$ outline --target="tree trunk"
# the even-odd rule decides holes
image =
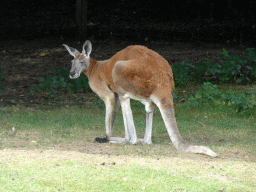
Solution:
[[[87,32],[87,16],[88,4],[87,0],[77,0],[76,3],[76,17],[78,29],[78,33],[79,41],[83,42],[84,41],[86,40]]]

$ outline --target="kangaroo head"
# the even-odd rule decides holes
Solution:
[[[92,49],[92,45],[90,41],[88,39],[83,45],[82,53],[81,53],[75,49],[68,46],[64,44],[62,45],[66,48],[70,55],[74,57],[74,58],[72,61],[72,65],[69,76],[70,76],[71,80],[72,79],[78,78],[82,72],[89,69],[90,65],[90,54]]]

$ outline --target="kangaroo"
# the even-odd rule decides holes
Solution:
[[[78,78],[82,72],[87,75],[91,89],[104,101],[106,108],[105,124],[106,130],[106,138],[96,138],[97,142],[125,143],[134,144],[138,143],[151,144],[153,116],[153,111],[156,106],[159,108],[161,114],[169,136],[176,149],[181,151],[195,153],[202,153],[214,157],[218,155],[207,147],[194,145],[187,143],[182,137],[177,127],[174,110],[172,92],[174,88],[174,82],[172,70],[167,61],[159,54],[143,46],[136,45],[128,47],[116,53],[113,57],[108,60],[102,61],[97,61],[90,57],[92,46],[91,42],[87,40],[83,45],[82,53],[64,44],[63,45],[74,59],[72,61],[72,65],[69,76],[72,79]],[[132,112],[130,105],[130,99],[138,100],[145,105],[146,115],[146,126],[144,138],[142,139],[137,138],[136,130],[134,124]],[[125,131],[125,138],[113,137],[113,126],[120,104],[122,109]]]

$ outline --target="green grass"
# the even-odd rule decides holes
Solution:
[[[154,111],[153,130],[153,145],[129,145],[99,144],[94,142],[94,137],[105,136],[104,120],[105,110],[101,105],[89,104],[83,107],[73,106],[69,107],[36,109],[19,106],[0,108],[0,191],[140,191],[256,191],[255,177],[256,165],[256,119],[254,115],[230,113],[229,109],[219,107],[204,107],[198,108],[180,104],[175,105],[176,117],[179,129],[184,139],[191,143],[209,146],[214,151],[221,155],[217,158],[211,158],[204,155],[183,153],[176,150],[171,143],[158,110]],[[145,128],[145,116],[144,107],[137,102],[133,102],[132,105],[137,133],[139,137],[143,137]],[[121,109],[116,119],[114,131],[115,136],[124,136],[124,130]],[[14,126],[16,131],[11,131]]]
[[[78,142],[93,142],[95,137],[100,136],[105,136],[104,120],[105,112],[105,108],[92,105],[91,106],[79,107],[76,106],[41,110],[34,108],[27,108],[20,106],[7,107],[1,109],[1,126],[0,139],[1,137],[0,147],[19,147],[31,145],[28,141],[33,140],[32,146],[41,147],[50,146],[56,144]],[[256,125],[256,119],[254,115],[250,115],[235,113],[231,113],[228,109],[217,107],[212,108],[206,107],[197,108],[180,104],[175,106],[176,116],[178,127],[183,137],[190,142],[198,144],[207,145],[214,147],[221,147],[227,145],[233,146],[248,147],[255,145]],[[157,108],[154,113],[153,128],[153,142],[156,144],[169,145],[170,141],[160,114]],[[144,107],[137,102],[133,102],[132,105],[137,133],[140,138],[144,137],[145,125],[145,114]],[[114,130],[114,136],[124,136],[124,130],[121,109],[116,119]],[[11,131],[12,127],[15,127],[15,132]],[[256,157],[256,153],[252,151],[252,155]],[[17,142],[12,142],[14,140]]]
[[[118,156],[96,155],[84,154],[72,151],[64,151],[46,150],[42,151],[36,150],[33,151],[11,150],[0,151],[0,155],[4,156],[0,163],[0,179],[1,183],[0,190],[3,191],[216,191],[220,190],[227,191],[254,191],[256,188],[254,175],[256,168],[255,163],[241,162],[225,162],[218,160],[212,160],[208,162],[204,160],[183,159],[175,157],[171,158],[162,157],[159,159],[148,157],[133,156],[132,158],[125,156]]]

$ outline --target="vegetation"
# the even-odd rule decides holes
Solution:
[[[198,83],[202,83],[202,82],[211,80],[211,82],[215,82],[221,84],[233,83],[242,84],[252,83],[256,82],[256,52],[254,48],[247,48],[245,52],[243,53],[243,57],[237,55],[233,56],[229,55],[229,51],[225,49],[219,54],[223,59],[222,63],[215,63],[212,61],[207,60],[199,63],[195,66],[188,61],[184,61],[181,63],[176,63],[172,66],[176,84],[177,86],[181,86],[192,84],[188,82]]]
[[[256,92],[252,91],[248,93],[239,93],[236,91],[232,90],[228,90],[225,92],[220,91],[217,85],[214,85],[208,82],[209,83],[204,83],[204,84],[201,88],[201,90],[195,93],[195,96],[190,96],[188,100],[189,100],[191,104],[200,107],[198,106],[206,105],[208,106],[213,104],[226,105],[232,107],[237,111],[235,112],[240,112],[253,107],[252,101],[255,103],[256,93]],[[255,108],[255,104],[254,105]]]
[[[59,91],[63,91],[69,93],[74,93],[80,90],[91,91],[91,90],[89,86],[87,77],[83,74],[77,79],[70,79],[69,77],[69,73],[70,69],[68,68],[55,68],[54,71],[54,76],[52,77],[40,77],[39,80],[41,82],[37,85],[32,85],[28,90],[29,95],[33,94],[36,92],[43,92],[44,94],[44,98],[48,101],[54,98],[57,92]]]

